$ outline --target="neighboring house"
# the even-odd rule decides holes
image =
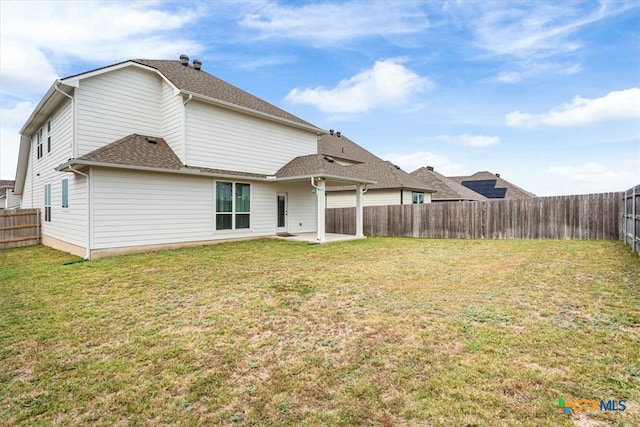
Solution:
[[[411,175],[436,191],[432,196],[432,202],[465,201],[480,201],[487,200],[486,197],[470,189],[435,171],[433,167],[432,166],[422,167],[412,172]]]
[[[15,208],[20,206],[20,197],[15,195],[13,190],[15,185],[15,181],[5,180],[0,180],[0,209],[8,209]]]
[[[20,131],[21,139],[14,193],[22,196],[22,208],[41,208],[43,212],[42,239],[44,244],[89,258],[113,254],[205,243],[213,241],[274,235],[279,232],[295,233],[316,232],[318,242],[325,241],[325,190],[327,185],[352,185],[354,198],[358,200],[356,236],[362,237],[362,194],[365,186],[376,182],[317,153],[318,137],[327,132],[203,71],[197,59],[191,64],[184,54],[179,61],[161,60],[130,60],[57,80],[45,95]]]
[[[431,203],[432,188],[391,163],[376,156],[338,132],[330,130],[328,134],[323,135],[319,138],[318,153],[335,162],[346,167],[357,176],[364,177],[377,182],[366,186],[366,192],[363,197],[364,206],[391,205],[422,203]],[[327,186],[327,208],[351,207],[356,206],[356,194],[353,186]]]
[[[481,171],[469,176],[462,176],[448,177],[452,180],[490,199],[514,199],[536,197],[535,194],[529,192],[501,178],[499,174],[494,174],[487,171]]]

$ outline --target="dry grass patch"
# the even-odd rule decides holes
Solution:
[[[270,240],[236,243],[74,263],[74,257],[42,247],[0,251],[0,425],[46,424],[247,425],[573,425],[573,419],[561,416],[552,406],[558,399],[625,399],[632,404],[640,402],[640,261],[618,242],[534,241],[480,241],[373,238],[361,241],[315,246]],[[581,414],[575,421],[634,425],[640,422],[637,411]]]

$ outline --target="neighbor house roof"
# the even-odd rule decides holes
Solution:
[[[432,195],[432,200],[436,201],[459,200],[477,201],[482,200],[488,200],[484,196],[468,188],[437,172],[432,167],[422,167],[410,173],[410,175],[423,182],[437,192]]]
[[[321,136],[318,140],[318,153],[321,154],[330,156],[337,159],[341,159],[356,163],[377,162],[384,161],[340,133],[329,133]]]
[[[349,169],[354,173],[378,182],[376,184],[367,186],[370,189],[408,189],[417,190],[430,193],[435,191],[428,185],[407,173],[389,161],[380,161],[371,163],[362,163],[344,167]],[[328,189],[328,191],[342,191],[352,189],[352,186],[336,186]]]
[[[11,180],[0,180],[0,198],[4,198],[9,190],[13,189],[15,184],[15,181]]]
[[[483,194],[489,198],[524,198],[537,197],[532,193],[527,191],[501,178],[499,174],[494,174],[487,171],[479,171],[470,176],[453,176],[449,178],[465,186]]]

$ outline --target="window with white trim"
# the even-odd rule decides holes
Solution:
[[[45,184],[44,189],[44,221],[49,222],[51,222],[51,184]]]
[[[68,208],[69,206],[68,182],[68,178],[64,178],[61,183],[62,197],[62,208]]]
[[[37,159],[40,159],[43,155],[43,130],[44,129],[40,128],[37,133]]]
[[[424,202],[424,193],[422,192],[412,192],[412,203],[415,204],[423,204]]]
[[[44,143],[46,140],[47,146],[47,153],[51,152],[51,123],[49,119],[45,126],[41,127],[38,131],[36,136],[37,140],[37,159],[43,158],[44,153]]]
[[[251,210],[250,195],[251,191],[250,184],[219,181],[216,181],[215,192],[216,190],[216,219],[215,224],[216,230],[225,230],[250,229],[250,218]]]

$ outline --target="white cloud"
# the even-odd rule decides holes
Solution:
[[[617,191],[623,191],[640,182],[640,170],[635,173],[622,170],[619,166],[611,165],[606,166],[595,162],[588,162],[578,165],[551,165],[547,167],[546,172],[561,179],[563,182],[556,184],[568,189],[565,194],[570,192],[578,194]]]
[[[505,115],[506,125],[516,127],[530,127],[542,125],[557,126],[576,126],[605,121],[624,119],[640,119],[640,88],[631,88],[624,90],[611,92],[601,98],[590,99],[579,97],[575,97],[572,102],[553,109],[546,113],[537,115],[535,114],[523,113],[517,110]]]
[[[626,12],[639,6],[637,2],[615,1],[586,2],[582,1],[560,2],[538,1],[526,1],[512,2],[487,0],[472,2],[456,2],[454,7],[447,8],[449,12],[463,17],[463,22],[468,23],[472,36],[471,43],[491,57],[498,56],[514,61],[509,70],[502,71],[495,77],[495,81],[506,83],[515,83],[542,73],[554,73],[571,74],[582,70],[579,62],[580,58],[577,54],[586,44],[580,37],[580,30],[595,23]],[[558,57],[563,59],[558,63]]]
[[[417,33],[427,28],[429,24],[426,16],[420,9],[420,5],[408,2],[365,2],[356,1],[344,3],[322,3],[292,6],[275,3],[269,3],[258,11],[248,15],[241,21],[240,25],[257,31],[260,38],[281,38],[305,41],[317,46],[330,46],[357,38],[375,36],[391,36]]]
[[[436,171],[446,176],[453,176],[462,174],[463,169],[462,165],[451,160],[445,156],[428,152],[417,152],[404,154],[393,152],[382,155],[382,158],[400,166],[404,171],[411,172],[421,167],[429,166],[433,166]]]
[[[0,117],[2,117],[2,126],[0,132],[0,179],[14,179],[20,138],[19,132],[36,105],[28,101],[18,103],[10,108],[0,108]]]
[[[197,18],[197,10],[164,11],[159,8],[162,4],[143,2],[1,2],[1,16],[0,71],[3,77],[1,87],[2,92],[31,93],[51,85],[56,76],[69,68],[69,61],[100,62],[139,57],[177,57],[181,52],[197,53],[202,50],[201,45],[173,31],[181,28]]]
[[[326,112],[336,113],[340,112],[347,113],[363,112],[378,107],[397,106],[406,102],[411,95],[433,87],[432,82],[427,78],[419,75],[403,66],[398,59],[388,59],[384,61],[376,61],[373,67],[362,72],[346,80],[340,81],[336,87],[328,89],[321,86],[309,89],[303,89],[295,88],[288,93],[285,100],[293,104],[307,104],[312,105]]]

